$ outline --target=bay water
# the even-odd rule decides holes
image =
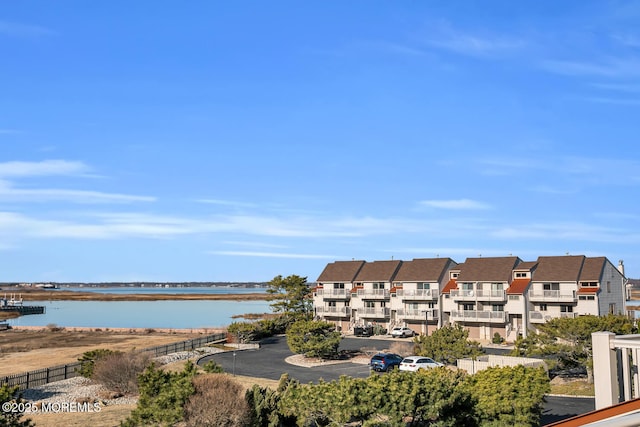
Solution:
[[[124,328],[161,328],[180,329],[213,328],[226,326],[234,321],[243,321],[242,317],[235,319],[231,316],[252,313],[271,313],[270,301],[188,300],[174,300],[148,301],[31,301],[25,304],[45,306],[45,314],[28,315],[8,320],[11,326],[45,326],[54,324],[61,327]],[[264,292],[264,288],[185,288],[148,288],[144,291],[139,288],[116,288],[117,292],[110,293],[170,293],[174,294],[195,293],[215,293],[238,294],[254,292]],[[99,288],[82,288],[78,289],[64,288],[69,290],[96,291],[107,291]]]

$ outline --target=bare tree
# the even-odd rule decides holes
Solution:
[[[244,427],[249,425],[250,415],[249,408],[244,396],[244,391],[241,385],[225,374],[203,374],[195,377],[193,381],[196,390],[184,407],[186,427]]]

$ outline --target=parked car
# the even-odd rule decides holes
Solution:
[[[370,367],[374,370],[380,372],[385,372],[391,369],[397,368],[400,364],[403,359],[400,355],[393,353],[378,353],[371,358],[370,363]]]
[[[420,356],[410,356],[403,359],[400,364],[399,369],[402,371],[412,371],[414,372],[420,369],[428,369],[436,367],[444,366],[443,364],[432,359],[432,358]]]
[[[415,334],[413,330],[407,327],[394,327],[391,332],[392,337],[413,337],[414,335]]]

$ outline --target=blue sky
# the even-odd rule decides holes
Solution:
[[[640,147],[640,1],[455,2],[379,1],[97,2],[74,1],[38,2],[0,2],[0,281],[267,281],[277,275],[299,274],[314,281],[328,262],[353,259],[375,260],[450,257],[461,263],[466,257],[516,255],[527,261],[542,255],[581,254],[625,261],[627,277],[640,277]]]

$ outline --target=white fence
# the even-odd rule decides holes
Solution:
[[[466,371],[470,374],[472,374],[490,367],[498,367],[522,365],[526,367],[537,367],[541,366],[547,369],[546,363],[541,359],[493,355],[479,356],[476,360],[470,359],[457,359],[457,367]]]

